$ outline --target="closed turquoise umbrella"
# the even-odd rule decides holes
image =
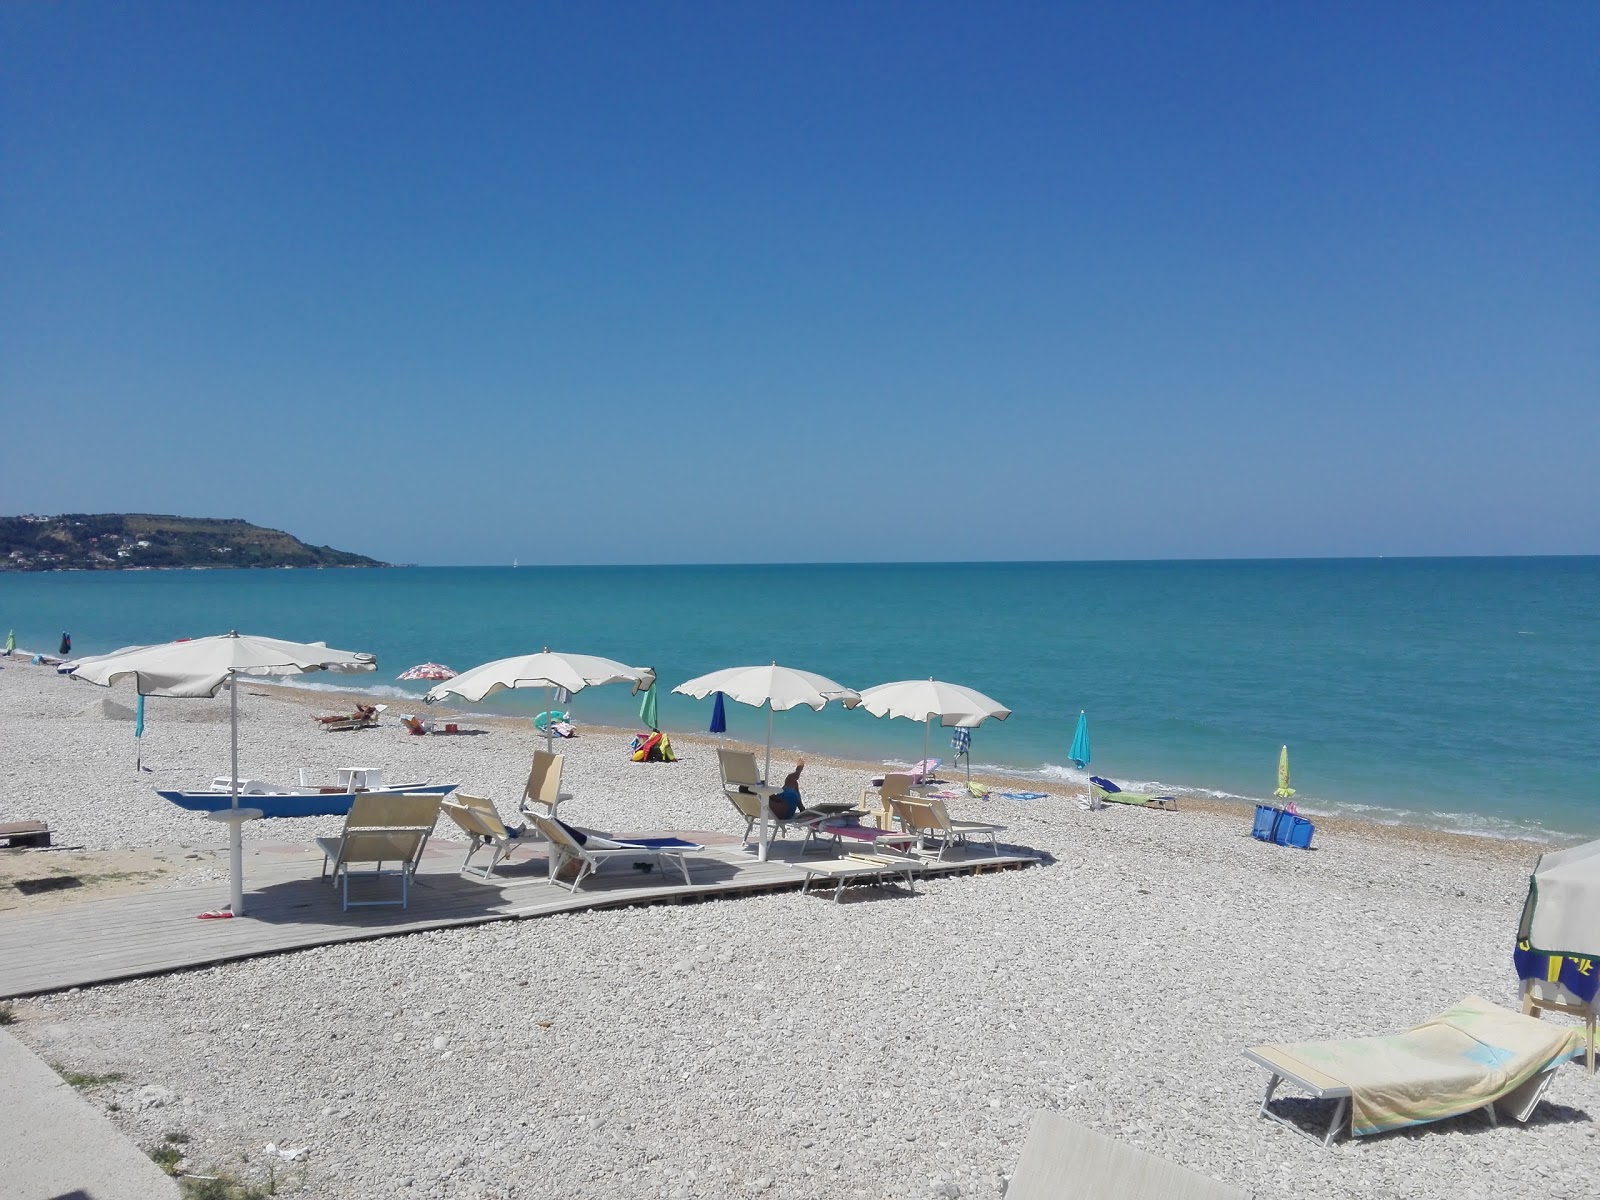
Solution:
[[[1079,770],[1086,768],[1091,760],[1090,745],[1086,712],[1081,710],[1068,756]]]
[[[1081,709],[1068,757],[1079,770],[1085,769],[1091,760],[1091,753],[1086,712]],[[1088,803],[1094,807],[1092,785],[1089,792],[1090,799]]]
[[[142,771],[142,739],[145,723],[145,705],[146,697],[142,692],[137,695],[134,735],[136,742],[136,771]]]

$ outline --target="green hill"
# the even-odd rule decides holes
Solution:
[[[282,531],[256,526],[239,519],[194,518],[144,514],[67,514],[50,517],[32,516],[0,517],[0,570],[23,571],[176,568],[375,567],[390,565],[358,554],[309,545]]]

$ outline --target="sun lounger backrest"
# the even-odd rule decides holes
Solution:
[[[756,764],[755,756],[752,752],[723,749],[718,749],[718,755],[724,788],[736,788],[741,785],[759,785],[763,782]]]
[[[537,803],[545,807],[548,813],[554,813],[560,798],[560,786],[565,756],[541,750],[535,750],[524,796],[525,801]]]
[[[885,775],[880,791],[880,795],[885,801],[911,797],[914,780],[910,773],[898,772]]]
[[[741,815],[755,819],[759,819],[765,802],[761,796],[753,793],[742,793],[734,789],[728,789],[727,793],[730,800]]]
[[[509,837],[509,833],[490,802],[484,798],[458,793],[442,801],[441,808],[463,831],[485,839],[498,840]]]
[[[346,825],[346,829],[426,828],[431,830],[439,815],[442,797],[431,794],[379,795],[357,794],[352,803]]]
[[[563,825],[554,819],[534,815],[530,818],[542,834],[549,842],[575,857],[583,857],[585,853],[583,848]]]
[[[451,818],[463,832],[479,837],[489,837],[479,812],[453,798],[446,798],[441,803],[441,812]]]
[[[452,797],[464,806],[473,810],[489,835],[498,838],[508,838],[510,834],[493,802],[487,798],[458,792]]]
[[[337,858],[340,863],[395,862],[413,862],[419,859],[441,811],[441,796],[426,795],[381,796],[357,795],[352,804],[340,842]]]
[[[941,833],[945,827],[936,819],[929,801],[921,799],[895,799],[890,802],[895,815],[899,818],[905,831],[909,833]]]

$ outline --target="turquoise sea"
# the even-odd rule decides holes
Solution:
[[[0,574],[0,628],[15,627],[20,646],[53,652],[64,629],[78,654],[235,629],[377,653],[377,676],[313,676],[302,683],[420,696],[393,677],[417,661],[438,660],[458,668],[546,646],[655,666],[662,682],[661,723],[669,730],[705,730],[711,705],[668,694],[670,686],[711,669],[773,660],[826,674],[852,687],[930,675],[979,688],[1014,708],[1013,718],[975,731],[973,761],[1031,774],[1046,784],[1083,778],[1065,760],[1078,710],[1089,713],[1095,773],[1136,784],[1258,798],[1271,794],[1279,744],[1289,743],[1302,807],[1498,834],[1600,836],[1600,557],[1195,562],[476,568]],[[778,715],[777,740],[787,746],[878,761],[920,758],[921,726],[835,710]],[[571,706],[578,723],[633,724],[637,701],[616,687],[585,690]],[[730,733],[761,741],[766,713],[729,704]],[[543,698],[512,694],[479,707],[530,713]],[[948,733],[934,730],[936,751],[949,758]]]

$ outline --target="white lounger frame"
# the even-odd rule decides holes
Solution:
[[[833,903],[839,903],[845,881],[852,879],[870,879],[875,886],[903,876],[908,890],[915,896],[914,874],[925,867],[919,860],[899,856],[878,854],[850,854],[839,859],[797,864],[807,875],[801,890],[802,895],[807,894],[812,883],[817,877],[827,877],[834,881]]]
[[[1284,1126],[1324,1147],[1330,1147],[1343,1127],[1350,1133],[1351,1089],[1347,1086],[1329,1087],[1308,1081],[1282,1064],[1248,1049],[1243,1052],[1245,1057],[1268,1070],[1271,1076],[1258,1114]],[[1325,1134],[1320,1137],[1271,1109],[1270,1104],[1278,1087],[1286,1080],[1315,1099],[1337,1100],[1334,1112]],[[1498,1115],[1505,1115],[1524,1123],[1543,1097],[1563,1059],[1535,1075],[1518,1088],[1496,1100],[1480,1106],[1486,1112],[1491,1125],[1498,1124]]]

